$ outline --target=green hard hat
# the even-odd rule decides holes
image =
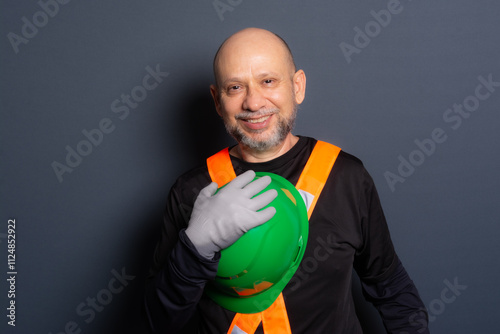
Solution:
[[[205,290],[208,296],[224,308],[239,313],[257,313],[265,310],[274,302],[296,271],[303,257],[308,239],[308,232],[309,228],[307,210],[301,196],[295,187],[283,177],[272,173],[256,172],[256,178],[267,175],[271,177],[272,183],[261,192],[271,189],[277,190],[278,195],[268,206],[274,206],[277,212],[269,221],[247,232],[228,248],[222,250],[216,278],[208,283]]]

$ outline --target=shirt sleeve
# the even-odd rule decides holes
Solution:
[[[153,268],[146,281],[145,296],[145,312],[150,327],[154,333],[175,333],[183,328],[193,315],[203,292],[206,282],[215,278],[218,263],[220,256],[220,252],[211,260],[207,260],[199,254],[185,233],[184,229],[187,224],[189,213],[188,206],[183,207],[174,190],[171,190],[165,211],[161,237],[155,251]]]
[[[388,333],[392,334],[429,333],[427,312],[415,286],[396,254],[375,185],[366,171],[364,173],[362,198],[360,202],[361,231],[363,240],[362,247],[357,251],[354,265],[357,272],[360,277],[365,298],[376,307],[381,316]]]
[[[397,264],[396,260],[397,256],[394,249],[385,217],[375,186],[371,177],[363,167],[359,187],[362,189],[357,193],[359,197],[358,201],[359,219],[361,237],[362,241],[356,252],[355,256],[354,267],[362,280],[378,282],[386,279],[394,270]]]
[[[394,271],[386,280],[379,282],[362,282],[363,292],[366,299],[374,304],[378,311],[381,315],[388,334],[428,334],[428,315],[415,286],[399,259],[397,259],[397,265]]]

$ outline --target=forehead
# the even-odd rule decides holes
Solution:
[[[252,75],[253,76],[265,73],[285,74],[291,71],[288,52],[282,43],[275,37],[257,38],[253,38],[238,38],[228,40],[221,49],[216,62],[219,79],[226,80],[230,77],[236,77]]]

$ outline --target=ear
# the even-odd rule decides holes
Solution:
[[[215,107],[218,114],[222,117],[222,115],[220,109],[220,103],[219,94],[218,90],[216,86],[212,84],[211,86],[210,84],[210,90],[212,97],[214,101]]]
[[[306,82],[306,78],[305,74],[303,70],[299,70],[294,74],[293,79],[293,87],[295,95],[295,99],[297,104],[301,104],[305,98]]]

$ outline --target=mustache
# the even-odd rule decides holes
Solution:
[[[257,118],[268,116],[270,115],[279,113],[279,109],[275,108],[271,108],[273,109],[262,109],[254,112],[248,111],[242,112],[235,116],[236,119],[240,119]]]

